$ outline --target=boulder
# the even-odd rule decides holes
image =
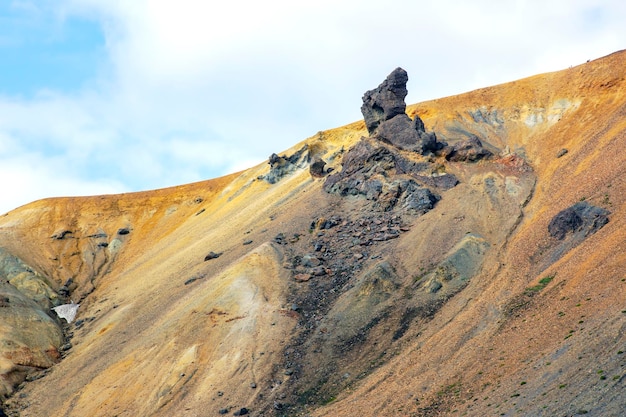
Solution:
[[[584,238],[594,233],[608,223],[608,216],[610,213],[608,210],[592,205],[585,201],[576,203],[576,204],[561,211],[553,217],[548,226],[548,231],[551,236],[561,240],[565,238],[568,233],[579,234]]]
[[[435,134],[425,132],[423,123],[417,114],[412,121],[407,114],[401,114],[381,124],[376,132],[375,137],[400,149],[414,151],[423,154],[428,151],[437,151],[438,145]]]
[[[440,198],[440,197],[432,193],[428,188],[421,187],[415,182],[409,179],[403,186],[403,196],[401,204],[405,209],[419,213],[424,213],[431,210]]]
[[[474,162],[488,157],[492,155],[490,151],[484,148],[481,141],[477,137],[472,135],[466,140],[457,143],[446,153],[446,159],[456,162],[460,161],[469,162]]]
[[[210,260],[215,259],[221,256],[222,254],[221,252],[217,253],[212,251],[210,253],[205,256],[204,261],[206,261]]]
[[[314,160],[311,164],[309,169],[311,176],[318,178],[322,178],[325,174],[324,169],[326,162],[320,158],[318,157],[314,159]]]
[[[305,165],[308,159],[308,146],[304,145],[303,147],[290,156],[280,156],[274,153],[269,157],[268,164],[270,165],[270,169],[267,174],[259,176],[258,179],[264,180],[271,184],[275,184],[283,178]]]

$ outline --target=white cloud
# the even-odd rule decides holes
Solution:
[[[65,196],[96,195],[116,193],[128,191],[125,185],[117,181],[106,180],[89,180],[83,179],[74,172],[63,169],[68,160],[61,157],[42,156],[35,154],[23,153],[18,156],[10,155],[0,158],[0,178],[3,178],[2,197],[0,204],[0,215],[13,209],[33,201],[50,196]]]
[[[226,2],[147,0],[128,2],[104,0],[63,0],[47,12],[61,23],[76,16],[100,22],[105,32],[106,46],[98,78],[86,84],[81,92],[69,95],[59,91],[44,91],[29,100],[0,96],[0,175],[18,176],[39,194],[29,194],[33,199],[49,195],[82,193],[86,189],[126,190],[155,188],[212,177],[243,168],[242,163],[255,163],[317,132],[360,119],[361,94],[374,87],[397,65],[409,71],[409,103],[440,97],[582,63],[620,49],[626,44],[626,7],[623,2],[606,0],[467,2],[452,0],[425,3],[405,0],[383,2],[367,0],[292,2],[274,0]],[[19,173],[32,153],[39,155],[40,170]],[[36,187],[48,177],[65,188]],[[3,199],[0,211],[11,209],[9,199]]]

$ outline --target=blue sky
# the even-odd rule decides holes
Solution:
[[[0,48],[2,55],[0,62],[0,94],[32,98],[39,90],[50,89],[61,90],[67,92],[77,92],[88,82],[97,78],[99,69],[105,58],[105,37],[100,23],[95,20],[90,20],[80,17],[70,17],[66,19],[49,18],[50,11],[38,11],[19,3],[5,2],[0,5]]]
[[[0,176],[3,186],[0,201],[0,213],[43,197],[113,193],[158,188],[211,178],[261,163],[273,152],[279,152],[320,131],[360,119],[361,94],[374,87],[394,68],[400,65],[409,72],[409,103],[451,95],[544,72],[562,69],[626,48],[626,7],[622,1],[561,0],[541,1],[440,0],[436,2],[355,0],[303,2],[245,0],[215,3],[198,0],[138,0],[126,2],[105,0],[7,0],[0,4]]]

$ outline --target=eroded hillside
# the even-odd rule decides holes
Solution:
[[[7,414],[27,416],[104,416],[317,415],[321,416],[448,415],[618,415],[625,408],[626,294],[626,229],[623,224],[626,129],[626,53],[622,52],[569,69],[406,107],[406,74],[397,68],[380,86],[364,95],[364,121],[319,133],[257,167],[217,180],[134,194],[42,200],[0,216],[0,313],[3,317],[0,371]],[[68,324],[50,309],[71,300],[80,304],[75,322]]]

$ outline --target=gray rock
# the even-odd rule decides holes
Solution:
[[[420,213],[424,213],[432,209],[439,199],[439,197],[435,195],[427,188],[420,187],[418,184],[411,180],[403,186],[403,197],[401,203],[404,208]]]
[[[268,162],[270,166],[270,171],[266,174],[259,177],[259,178],[264,180],[271,184],[275,184],[283,178],[297,169],[305,165],[307,159],[306,155],[308,155],[308,146],[305,145],[293,154],[289,156],[280,156],[274,153],[269,158]]]
[[[74,233],[70,230],[62,230],[53,234],[51,237],[53,239],[61,240],[63,239]]]
[[[477,137],[473,135],[466,140],[459,142],[453,146],[446,158],[451,161],[455,161],[474,162],[488,157],[492,155],[490,151],[484,148],[481,141]]]
[[[311,275],[316,276],[321,276],[326,275],[326,269],[322,266],[318,266],[311,269]]]
[[[421,176],[422,171],[429,170],[428,163],[414,162],[408,160],[390,147],[376,142],[375,139],[363,139],[346,153],[342,166],[342,171],[328,176],[324,185],[325,191],[345,196],[362,196],[373,202],[374,208],[383,211],[389,211],[402,202],[401,206],[405,209],[423,213],[433,208],[439,197],[434,194],[427,188],[418,184],[415,180],[406,178],[408,176],[433,186],[441,185],[443,190],[450,188],[458,182],[454,176],[436,181],[431,177]]]
[[[374,134],[380,123],[401,114],[405,114],[406,105],[404,100],[408,92],[406,88],[408,77],[406,71],[401,68],[396,68],[377,88],[366,92],[362,98],[363,102],[361,109],[369,134]]]
[[[320,259],[316,256],[312,254],[307,254],[303,256],[302,255],[301,264],[302,265],[306,267],[315,267],[320,265],[321,263]]]
[[[326,162],[320,158],[315,158],[315,160],[311,164],[309,169],[311,176],[318,178],[322,178],[325,174],[324,169]]]
[[[568,233],[572,233],[581,234],[583,238],[594,233],[608,223],[608,216],[610,213],[608,210],[594,206],[585,201],[583,201],[561,211],[553,217],[548,226],[548,231],[551,236],[561,240],[565,238]]]
[[[363,103],[361,110],[370,136],[393,145],[398,148],[405,150],[415,151],[423,154],[428,151],[435,151],[441,147],[438,143],[434,133],[427,133],[423,122],[417,114],[413,120],[405,113],[406,105],[404,100],[407,94],[406,84],[408,80],[408,75],[403,69],[397,68],[375,89],[366,92],[363,97]]]
[[[568,153],[568,150],[564,148],[558,151],[556,156],[557,158],[561,158],[563,156]]]
[[[206,261],[210,260],[215,259],[222,255],[222,252],[218,253],[211,251],[210,253],[205,256],[204,261]]]
[[[430,151],[435,151],[438,147],[436,137],[434,133],[425,133],[423,123],[418,116],[412,121],[407,114],[402,114],[396,116],[391,119],[380,124],[374,137],[391,144],[399,149],[415,151],[421,154]]]

